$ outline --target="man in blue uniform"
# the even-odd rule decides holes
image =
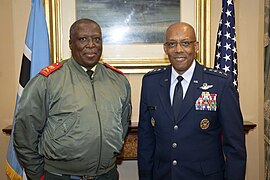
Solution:
[[[140,180],[245,180],[246,158],[246,151],[244,139],[243,120],[240,108],[238,93],[234,88],[229,77],[224,73],[202,66],[195,60],[195,54],[199,47],[193,27],[186,23],[181,22],[170,25],[166,32],[166,41],[163,47],[172,65],[147,73],[143,78],[141,94],[139,123],[138,132],[138,164]]]

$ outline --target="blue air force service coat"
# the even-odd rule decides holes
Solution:
[[[221,180],[225,179],[232,180],[244,180],[245,176],[246,158],[246,153],[243,128],[243,118],[240,110],[238,94],[227,75],[221,72],[206,68],[196,62],[194,73],[187,91],[178,117],[174,117],[169,95],[171,74],[171,66],[165,67],[146,74],[143,78],[141,94],[140,111],[138,133],[138,164],[140,180]]]

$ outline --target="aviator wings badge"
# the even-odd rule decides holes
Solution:
[[[208,85],[207,83],[203,83],[203,84],[200,88],[200,89],[205,90],[207,90],[213,87],[213,85]]]

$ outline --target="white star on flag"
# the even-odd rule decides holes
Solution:
[[[221,56],[221,54],[219,53],[218,54],[217,52],[216,57],[218,60]]]
[[[215,63],[214,67],[219,70],[223,71],[232,77],[232,82],[237,91],[238,89],[238,77],[237,56],[236,40],[235,27],[235,18],[234,5],[233,0],[222,0],[222,10],[221,17],[219,23],[218,33],[217,34],[215,58]]]
[[[224,58],[226,62],[230,60],[231,60],[230,57],[231,55],[226,54]]]
[[[227,2],[228,6],[230,5],[234,5],[232,3],[232,0],[228,0]]]
[[[226,67],[222,68],[225,72],[226,74],[226,72],[230,72],[230,68],[229,70],[230,67],[225,65],[225,66]]]
[[[225,25],[226,25],[227,28],[231,27],[230,26],[230,22],[227,21]]]
[[[226,48],[226,52],[228,49],[231,49],[230,45],[231,47],[231,44],[226,43],[226,45],[224,47]]]

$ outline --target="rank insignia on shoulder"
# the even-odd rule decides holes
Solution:
[[[215,75],[226,78],[228,77],[227,73],[224,72],[216,69],[208,68],[205,67],[203,70],[204,70],[204,72]]]
[[[209,92],[205,92],[205,90],[199,97],[196,101],[195,106],[196,110],[207,111],[216,111],[217,108],[217,104],[216,100],[217,94],[210,94]]]
[[[39,73],[40,74],[41,74],[47,77],[52,73],[56,71],[57,70],[62,67],[62,64],[58,62],[53,64],[52,64],[42,69]]]
[[[207,83],[203,83],[203,84],[200,88],[200,89],[205,90],[207,90],[213,87],[213,85],[208,85]]]
[[[155,121],[153,117],[151,119],[151,124],[154,128],[155,124]]]
[[[200,124],[200,128],[204,130],[209,128],[210,124],[210,121],[207,119],[205,118],[201,120]]]
[[[168,68],[166,67],[162,67],[160,68],[154,69],[146,73],[145,76],[151,75],[163,72],[164,71]],[[166,81],[166,80],[165,79],[165,81]]]
[[[120,70],[112,66],[107,63],[104,63],[105,67],[106,67],[113,70],[114,71],[115,71],[123,75],[124,73]]]

